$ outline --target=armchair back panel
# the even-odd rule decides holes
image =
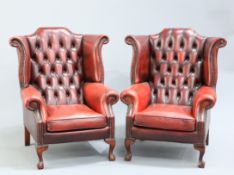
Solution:
[[[203,68],[204,54],[203,54],[205,38],[196,34],[193,30],[189,29],[164,29],[161,33],[154,35],[149,36],[150,47],[149,76],[149,81],[151,86],[152,92],[152,102],[155,103],[173,104],[186,105],[191,105],[193,101],[193,97],[195,93],[200,86],[204,84],[203,73]]]
[[[82,90],[81,86],[83,81],[82,72],[81,42],[83,36],[79,35],[73,35],[68,31],[64,29],[55,30],[47,29],[41,30],[39,29],[35,34],[26,37],[29,46],[30,56],[30,77],[30,84],[36,87],[40,91],[42,95],[46,100],[48,105],[67,104],[73,104],[82,103],[83,100],[82,95]]]
[[[103,83],[104,79],[104,70],[102,62],[101,51],[102,45],[108,43],[108,37],[104,35],[87,35],[75,34],[64,28],[49,27],[51,28],[39,28],[34,34],[30,35],[14,37],[10,40],[12,46],[17,47],[19,62],[19,78],[21,89],[31,85],[39,90],[46,101],[48,105],[77,104],[84,103],[82,88],[84,82],[94,82]]]

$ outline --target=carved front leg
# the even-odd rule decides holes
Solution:
[[[194,144],[194,148],[200,152],[199,157],[199,162],[198,167],[200,168],[204,168],[205,167],[205,163],[203,159],[203,157],[205,153],[205,144]]]
[[[29,146],[30,144],[30,134],[27,128],[25,127],[24,127],[25,141],[25,146]]]
[[[108,156],[110,161],[114,161],[116,159],[114,154],[113,153],[114,147],[115,149],[116,142],[114,138],[107,138],[109,139],[104,139],[104,140],[108,145],[109,143],[109,155]]]
[[[135,139],[130,138],[126,138],[125,141],[125,147],[127,151],[127,155],[126,153],[125,159],[126,161],[130,161],[132,157],[131,146],[131,145],[135,143]]]
[[[37,153],[39,160],[38,165],[37,163],[37,168],[40,169],[44,169],[44,164],[42,155],[44,151],[45,152],[48,148],[49,147],[44,145],[40,145],[36,147]]]
[[[208,131],[206,139],[206,144],[208,147],[209,143],[209,131]]]

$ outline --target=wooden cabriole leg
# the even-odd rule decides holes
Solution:
[[[199,162],[198,167],[200,168],[204,168],[205,167],[205,163],[203,159],[203,157],[205,153],[205,144],[194,144],[194,148],[200,152],[199,157]]]
[[[126,162],[127,161],[130,161],[132,157],[131,146],[131,145],[135,143],[135,139],[131,138],[126,138],[125,141],[125,147],[127,151],[127,153],[125,157]]]
[[[38,164],[37,165],[38,170],[39,169],[43,169],[44,167],[43,157],[42,156],[43,152],[45,152],[48,148],[48,146],[46,145],[38,145],[36,148],[37,153],[39,160]]]
[[[103,140],[108,144],[109,144],[109,153],[108,157],[110,161],[114,161],[116,159],[114,154],[113,153],[114,147],[115,149],[116,142],[114,138],[108,138]]]
[[[208,131],[206,139],[206,144],[208,147],[209,143],[209,131]]]
[[[29,146],[30,144],[30,134],[27,128],[25,127],[24,127],[25,141],[25,146]]]

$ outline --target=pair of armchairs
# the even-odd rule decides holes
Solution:
[[[104,35],[87,35],[75,34],[64,28],[39,28],[34,34],[10,38],[10,45],[17,47],[19,62],[19,79],[23,104],[23,113],[25,133],[25,146],[30,145],[30,134],[36,142],[36,149],[39,160],[37,166],[39,170],[44,168],[42,153],[48,149],[49,144],[102,139],[109,144],[109,160],[116,160],[113,152],[115,145],[114,133],[115,129],[115,122],[112,107],[119,99],[118,93],[103,85],[104,77],[104,72],[101,55],[101,47],[108,42],[108,37]],[[132,160],[131,146],[136,139],[180,142],[194,144],[195,149],[200,150],[199,167],[204,167],[203,156],[205,152],[205,144],[208,144],[209,134],[209,123],[210,119],[209,110],[215,103],[216,99],[215,88],[217,80],[217,56],[218,48],[225,46],[226,42],[223,38],[206,38],[199,35],[190,29],[164,29],[161,33],[147,36],[126,36],[126,43],[133,46],[134,53],[131,70],[131,78],[132,86],[121,93],[121,100],[128,105],[126,121],[126,135],[125,146],[127,150],[126,160]]]

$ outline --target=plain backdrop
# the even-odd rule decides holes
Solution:
[[[150,0],[102,0],[98,1],[92,0],[39,0],[35,1],[31,0],[9,0],[0,2],[0,109],[0,174],[65,174],[119,174],[158,174],[162,175],[175,174],[185,175],[190,174],[233,174],[234,140],[234,131],[233,126],[234,120],[233,111],[234,61],[233,57],[234,45],[234,1],[230,0]],[[130,85],[130,67],[132,56],[132,48],[124,43],[125,36],[129,34],[151,34],[160,32],[164,27],[189,27],[194,29],[199,33],[205,36],[218,36],[226,38],[228,42],[227,46],[219,51],[218,61],[219,75],[217,89],[218,101],[212,111],[210,135],[210,145],[205,153],[206,169],[197,169],[198,152],[194,150],[192,145],[162,142],[137,141],[133,148],[133,158],[131,162],[125,162],[123,158],[125,153],[123,142],[125,134],[125,122],[126,106],[119,102],[113,107],[116,115],[116,130],[117,146],[115,150],[117,159],[114,163],[107,160],[108,146],[103,141],[79,142],[64,144],[50,145],[48,151],[44,153],[45,169],[39,172],[36,168],[37,158],[33,142],[30,147],[24,147],[23,136],[22,108],[18,80],[18,64],[16,50],[10,47],[8,41],[10,36],[28,34],[33,33],[39,26],[64,26],[77,33],[86,34],[107,34],[110,38],[110,42],[103,47],[103,59],[105,70],[105,84],[120,92]]]

